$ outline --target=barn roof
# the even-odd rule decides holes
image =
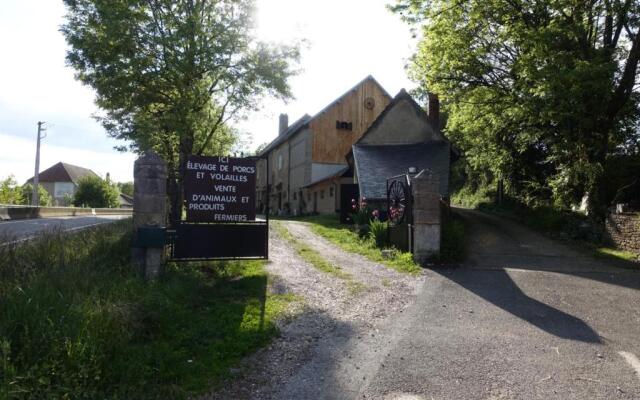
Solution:
[[[430,141],[418,144],[402,145],[356,145],[352,147],[358,182],[360,189],[360,196],[370,199],[386,199],[386,179],[406,173],[410,167],[416,167],[418,171],[428,169],[439,176],[441,196],[448,196],[448,173],[450,144],[445,141]]]

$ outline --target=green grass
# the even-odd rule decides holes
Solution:
[[[380,249],[375,244],[371,238],[361,239],[356,233],[352,231],[350,226],[340,224],[337,215],[319,215],[301,218],[301,220],[309,223],[312,231],[330,241],[346,251],[361,255],[373,261],[383,264],[400,272],[411,274],[419,274],[422,269],[419,265],[414,262],[411,253],[395,251],[392,259],[384,258]]]
[[[269,342],[277,333],[275,322],[295,299],[292,295],[272,295],[267,292],[268,279],[262,261],[168,265],[164,277],[153,283],[143,282],[130,264],[131,222],[124,221],[70,235],[54,233],[18,246],[0,247],[0,399],[86,398],[91,399],[134,399],[183,398],[206,391],[220,383],[241,358]]]
[[[638,262],[638,255],[630,252],[606,247],[599,247],[594,250],[596,255],[597,256],[629,262]]]
[[[277,233],[285,240],[292,244],[296,252],[301,258],[309,263],[317,269],[323,272],[337,277],[342,279],[349,280],[353,278],[349,273],[345,272],[338,266],[331,263],[320,255],[319,253],[309,246],[294,238],[287,229],[281,222],[275,221],[274,220],[273,225]]]

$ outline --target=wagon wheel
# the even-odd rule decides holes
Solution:
[[[389,218],[393,223],[398,224],[403,223],[405,215],[405,210],[408,204],[408,196],[406,192],[406,189],[402,182],[395,180],[397,181],[393,181],[389,187],[387,195],[388,196],[390,208],[389,213]],[[393,213],[392,210],[396,210]]]

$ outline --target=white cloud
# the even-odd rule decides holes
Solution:
[[[107,172],[110,173],[111,179],[115,181],[133,181],[133,165],[136,156],[131,153],[101,152],[89,150],[65,147],[48,144],[47,139],[43,139],[41,146],[40,172],[60,161],[91,169],[99,175],[105,177]],[[35,167],[35,153],[36,147],[35,138],[30,140],[0,133],[0,146],[2,156],[0,160],[0,179],[13,174],[19,183],[23,183],[28,179],[33,176]]]
[[[295,0],[257,0],[256,33],[259,39],[286,43],[298,39],[306,39],[310,46],[303,51],[301,63],[302,73],[290,80],[295,99],[288,104],[272,100],[266,100],[262,111],[251,113],[246,120],[239,124],[239,128],[253,136],[253,146],[273,139],[277,133],[277,115],[281,112],[288,112],[291,122],[305,113],[314,114],[370,73],[394,96],[402,87],[409,89],[413,84],[405,77],[404,64],[411,54],[414,43],[407,25],[385,9],[385,5],[394,0],[326,0],[314,2]],[[99,154],[114,165],[119,164],[122,156],[110,150],[116,142],[107,137],[102,127],[90,117],[96,110],[93,91],[75,80],[71,69],[65,66],[66,43],[58,28],[62,25],[65,11],[62,1],[46,0],[5,0],[0,7],[0,50],[0,131],[6,135],[1,138],[6,141],[9,135],[33,140],[37,120],[51,122],[47,145],[64,149],[57,158],[74,163],[65,155],[78,153],[77,147]],[[34,151],[29,146],[11,151],[11,157],[32,160]],[[9,166],[9,157],[3,145],[0,154],[0,176]],[[21,166],[14,168],[17,174],[25,175]]]

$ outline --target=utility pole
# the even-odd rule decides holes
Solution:
[[[36,124],[38,125],[37,142],[36,156],[35,165],[35,172],[33,182],[32,205],[35,206],[39,206],[39,175],[40,153],[40,147],[41,139],[45,139],[46,133],[43,137],[42,133],[46,130],[43,126],[46,122],[40,121]]]

